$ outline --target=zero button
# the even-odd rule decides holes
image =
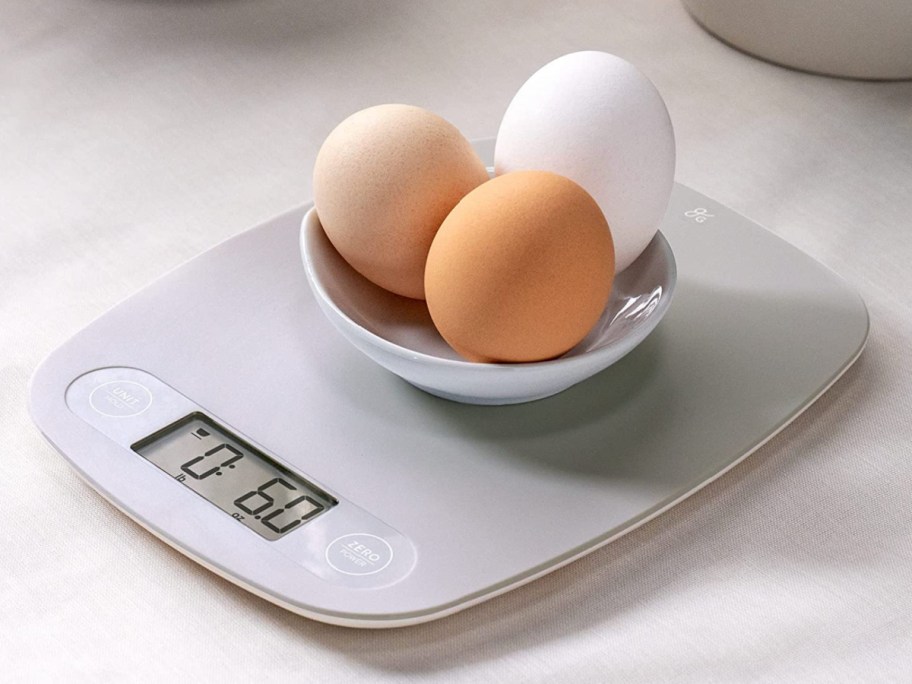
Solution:
[[[328,564],[334,569],[341,573],[348,575],[373,575],[383,570],[391,563],[393,556],[393,550],[389,543],[380,537],[367,533],[353,533],[338,537],[326,547],[325,558]]]

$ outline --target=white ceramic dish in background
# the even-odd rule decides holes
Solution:
[[[676,279],[676,270],[672,250],[660,232],[636,261],[616,278],[611,297],[604,313],[589,335],[573,349],[557,359],[526,364],[488,364],[465,361],[448,346],[436,330],[424,302],[401,297],[376,286],[352,269],[338,253],[325,234],[313,207],[303,218],[300,245],[308,281],[323,312],[350,343],[379,364],[417,387],[437,396],[465,403],[495,405],[521,403],[551,396],[580,382],[613,364],[637,346],[655,327],[669,306]]]
[[[839,2],[832,0],[682,0],[685,7],[704,28],[724,41],[748,53],[782,65],[822,74],[865,79],[912,79],[912,2],[908,0],[854,0]]]

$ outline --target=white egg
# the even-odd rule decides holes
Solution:
[[[514,96],[503,118],[496,141],[495,168],[497,174],[526,169],[551,171],[567,177],[579,184],[595,199],[607,219],[614,241],[618,273],[630,265],[652,240],[666,211],[674,180],[675,148],[673,128],[663,100],[655,86],[634,66],[622,58],[604,52],[586,51],[565,55],[547,64],[530,77]]]

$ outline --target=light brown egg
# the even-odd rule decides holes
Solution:
[[[469,143],[453,125],[435,114],[418,107],[389,103],[357,112],[340,123],[325,140],[316,159],[313,181],[315,206],[322,225],[330,241],[352,267],[374,283],[395,293],[417,299],[424,299],[424,269],[429,248],[438,229],[450,210],[470,191],[488,179],[484,165]]]
[[[425,274],[425,290],[430,314],[441,335],[459,354],[474,362],[528,362],[554,358],[573,348],[595,324],[607,304],[615,272],[614,249],[609,227],[597,203],[583,188],[563,176],[543,171],[516,171],[492,179],[469,193],[450,213],[439,230],[430,249]]]

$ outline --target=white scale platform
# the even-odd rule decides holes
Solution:
[[[692,190],[677,185],[662,230],[677,256],[678,283],[671,309],[654,333],[620,363],[558,396],[529,404],[503,407],[467,406],[432,397],[385,371],[352,348],[322,316],[307,285],[298,249],[299,225],[306,208],[298,208],[223,243],[172,272],[114,308],[50,355],[32,377],[31,410],[35,423],[85,480],[122,511],[183,553],[239,585],[294,612],[329,623],[362,627],[395,627],[442,617],[521,585],[590,552],[666,510],[736,464],[791,421],[831,385],[859,356],[868,334],[868,316],[861,298],[835,274],[772,234]],[[197,410],[336,499],[338,504],[273,541],[265,539],[130,449],[138,441]]]

